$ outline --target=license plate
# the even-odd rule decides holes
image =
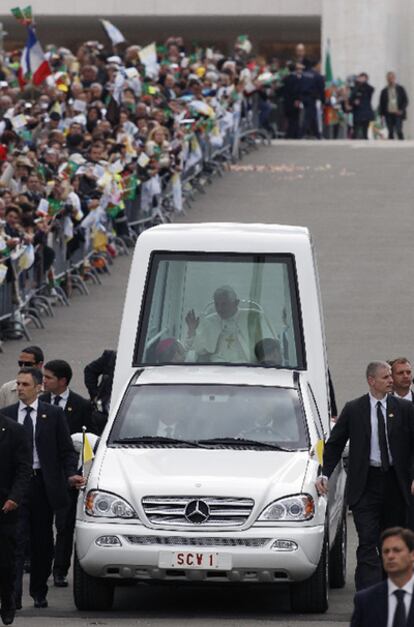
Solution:
[[[159,567],[163,568],[193,569],[212,570],[218,569],[223,570],[231,570],[231,555],[222,554],[215,552],[184,551],[170,552],[159,552]]]

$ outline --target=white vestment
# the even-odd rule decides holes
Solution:
[[[256,342],[266,337],[274,337],[263,315],[257,311],[245,310],[238,310],[235,315],[227,319],[223,319],[215,312],[201,319],[194,337],[186,342],[188,348],[195,352],[200,361],[207,360],[211,362],[252,363],[257,363],[254,351]]]

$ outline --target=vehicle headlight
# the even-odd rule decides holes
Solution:
[[[292,496],[280,499],[273,502],[264,509],[258,519],[260,521],[303,521],[310,520],[315,515],[315,506],[313,498],[307,494],[300,494],[298,495]]]
[[[127,501],[116,495],[111,493],[97,490],[92,490],[88,492],[85,501],[85,513],[91,516],[97,517],[114,518],[136,518],[137,516],[136,512]]]

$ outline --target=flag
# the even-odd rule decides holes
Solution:
[[[145,67],[145,72],[146,76],[155,79],[158,77],[159,65],[158,67],[156,44],[154,42],[139,50],[139,57],[140,61]]]
[[[330,39],[328,39],[327,44],[325,60],[325,81],[327,85],[331,84],[333,80],[333,74],[331,58],[330,49]]]
[[[30,5],[21,10],[19,7],[11,8],[11,12],[18,22],[26,26],[30,25],[33,21],[32,8]]]
[[[123,35],[117,27],[113,25],[110,21],[102,19],[101,18],[101,22],[105,30],[113,45],[117,45],[126,41]]]
[[[27,82],[31,80],[32,84],[36,86],[41,84],[45,78],[51,74],[51,69],[44,55],[43,50],[37,38],[33,26],[27,26],[28,36],[25,47],[22,52],[18,74],[20,86],[23,87]]]
[[[11,9],[11,12],[15,18],[16,18],[19,23],[24,24],[24,20],[25,20],[24,16],[20,8],[18,7]]]
[[[321,466],[323,465],[324,442],[323,440],[322,440],[318,440],[315,445],[315,449],[316,455],[318,461]]]
[[[23,8],[22,12],[24,17],[25,22],[26,24],[30,24],[33,21],[32,8],[29,4],[27,7]]]
[[[87,436],[86,431],[83,431],[83,435],[82,456],[82,466],[83,466],[94,459],[94,454],[92,446]]]

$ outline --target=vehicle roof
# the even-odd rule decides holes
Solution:
[[[294,388],[294,382],[293,371],[273,368],[235,366],[218,366],[214,365],[202,366],[188,366],[181,364],[176,366],[172,365],[149,367],[142,369],[137,369],[137,376],[132,379],[133,384],[137,385],[160,384],[218,384],[252,386],[268,386],[290,388]]]
[[[162,224],[152,228],[153,231],[186,232],[190,229],[200,231],[213,230],[218,231],[245,232],[249,233],[253,232],[258,233],[271,233],[289,234],[289,233],[309,235],[309,228],[299,226],[272,224],[256,223],[222,222],[202,222],[200,223],[184,223]]]
[[[172,224],[160,225],[146,230],[140,235],[141,247],[144,243],[149,250],[186,251],[225,252],[256,252],[297,253],[297,247],[309,247],[310,239],[309,231],[306,227],[271,224],[247,223],[223,223]]]

